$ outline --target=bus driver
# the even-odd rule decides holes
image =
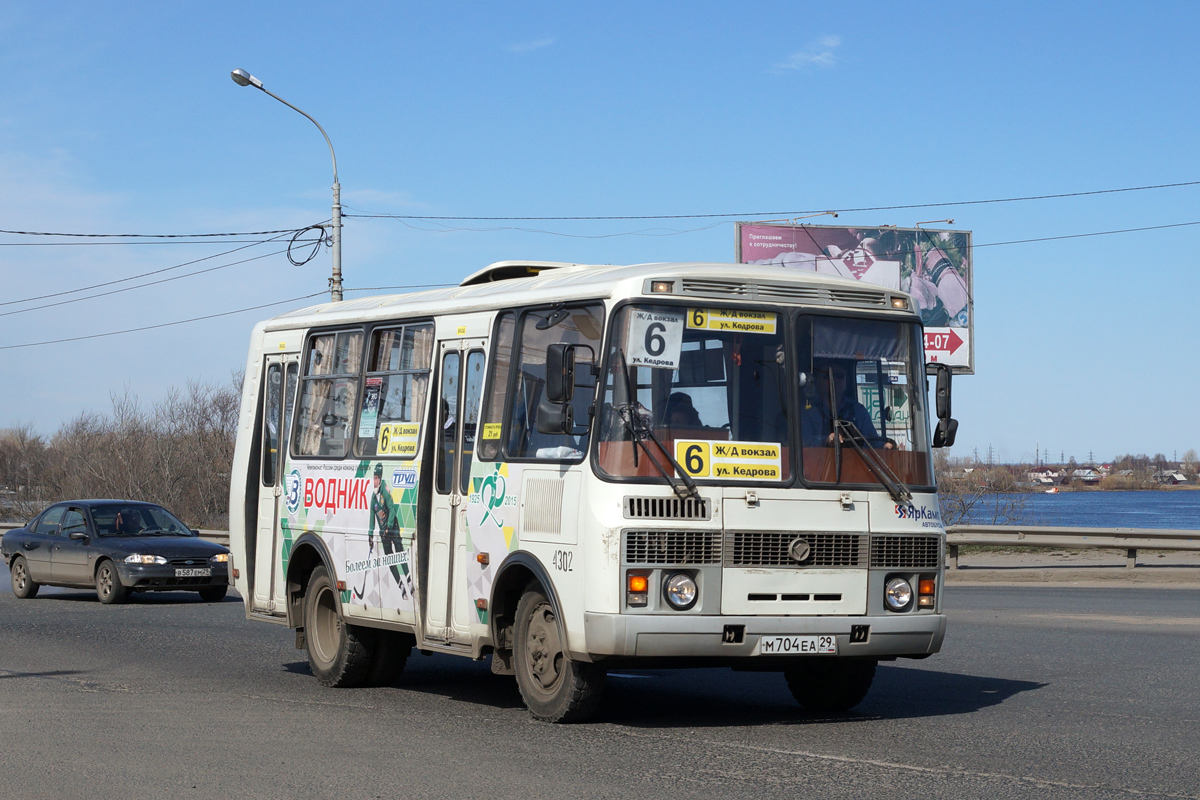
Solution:
[[[866,444],[874,448],[891,449],[895,446],[891,440],[879,435],[868,411],[858,399],[853,386],[848,384],[848,375],[851,368],[841,361],[831,361],[823,363],[814,363],[814,374],[813,391],[804,398],[802,417],[803,440],[806,446],[833,446],[835,435],[833,421],[830,413],[831,379],[833,384],[832,395],[837,406],[837,419],[851,422],[863,436]],[[839,436],[839,443],[845,443],[847,437],[843,434]]]

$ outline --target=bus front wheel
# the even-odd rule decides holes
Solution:
[[[593,713],[600,700],[606,672],[595,664],[573,661],[560,634],[557,617],[553,607],[539,586],[534,585],[527,589],[518,602],[514,635],[514,663],[517,681],[523,700],[535,718],[551,722],[572,722],[584,720]]]
[[[868,659],[856,659],[809,657],[784,673],[789,688],[794,697],[806,710],[821,713],[843,712],[852,708],[864,699],[872,683],[876,667],[876,661]]]
[[[320,565],[311,572],[305,597],[304,614],[305,640],[309,663],[313,673],[323,685],[336,688],[361,686],[369,678],[377,637],[374,631],[346,624],[340,616],[334,586],[325,567]]]

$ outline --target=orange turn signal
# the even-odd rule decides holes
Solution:
[[[640,593],[644,593],[648,591],[648,577],[639,575],[629,575],[628,580],[629,592]]]
[[[345,581],[340,581],[340,580],[336,582],[336,589],[339,591],[343,591],[346,589],[346,585]]]
[[[475,601],[476,608],[480,610],[487,610],[487,606],[488,604],[487,600],[483,598],[480,598]]]
[[[936,591],[936,581],[932,578],[921,578],[919,581],[919,589],[918,593],[921,595],[933,595]]]
[[[490,561],[489,553],[485,552],[480,552],[482,553],[478,553],[476,557],[479,564],[485,566],[489,565]]]

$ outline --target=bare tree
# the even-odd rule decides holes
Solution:
[[[966,463],[972,463],[970,459],[954,459],[944,450],[937,450],[933,456],[943,523],[948,526],[970,524],[1019,524],[1025,521],[1028,494],[1020,490],[1014,468],[1004,465],[968,468]]]
[[[112,396],[110,414],[85,412],[61,426],[48,444],[33,434],[31,426],[0,432],[0,487],[5,487],[3,512],[9,517],[26,518],[47,503],[68,498],[118,498],[162,503],[195,527],[226,528],[229,483],[242,381],[239,373],[226,385],[191,382],[182,390],[172,388],[162,400],[147,409],[128,389]]]

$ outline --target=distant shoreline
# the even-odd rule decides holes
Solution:
[[[1097,492],[1101,491],[1112,492],[1176,491],[1189,491],[1200,490],[1200,484],[1192,484],[1188,485],[1163,485],[1139,488],[1123,488],[1092,486],[1056,486],[1059,492],[1050,492],[1046,489],[1031,488],[1018,490],[1012,493],[1027,493],[1032,494],[1078,492]]]

